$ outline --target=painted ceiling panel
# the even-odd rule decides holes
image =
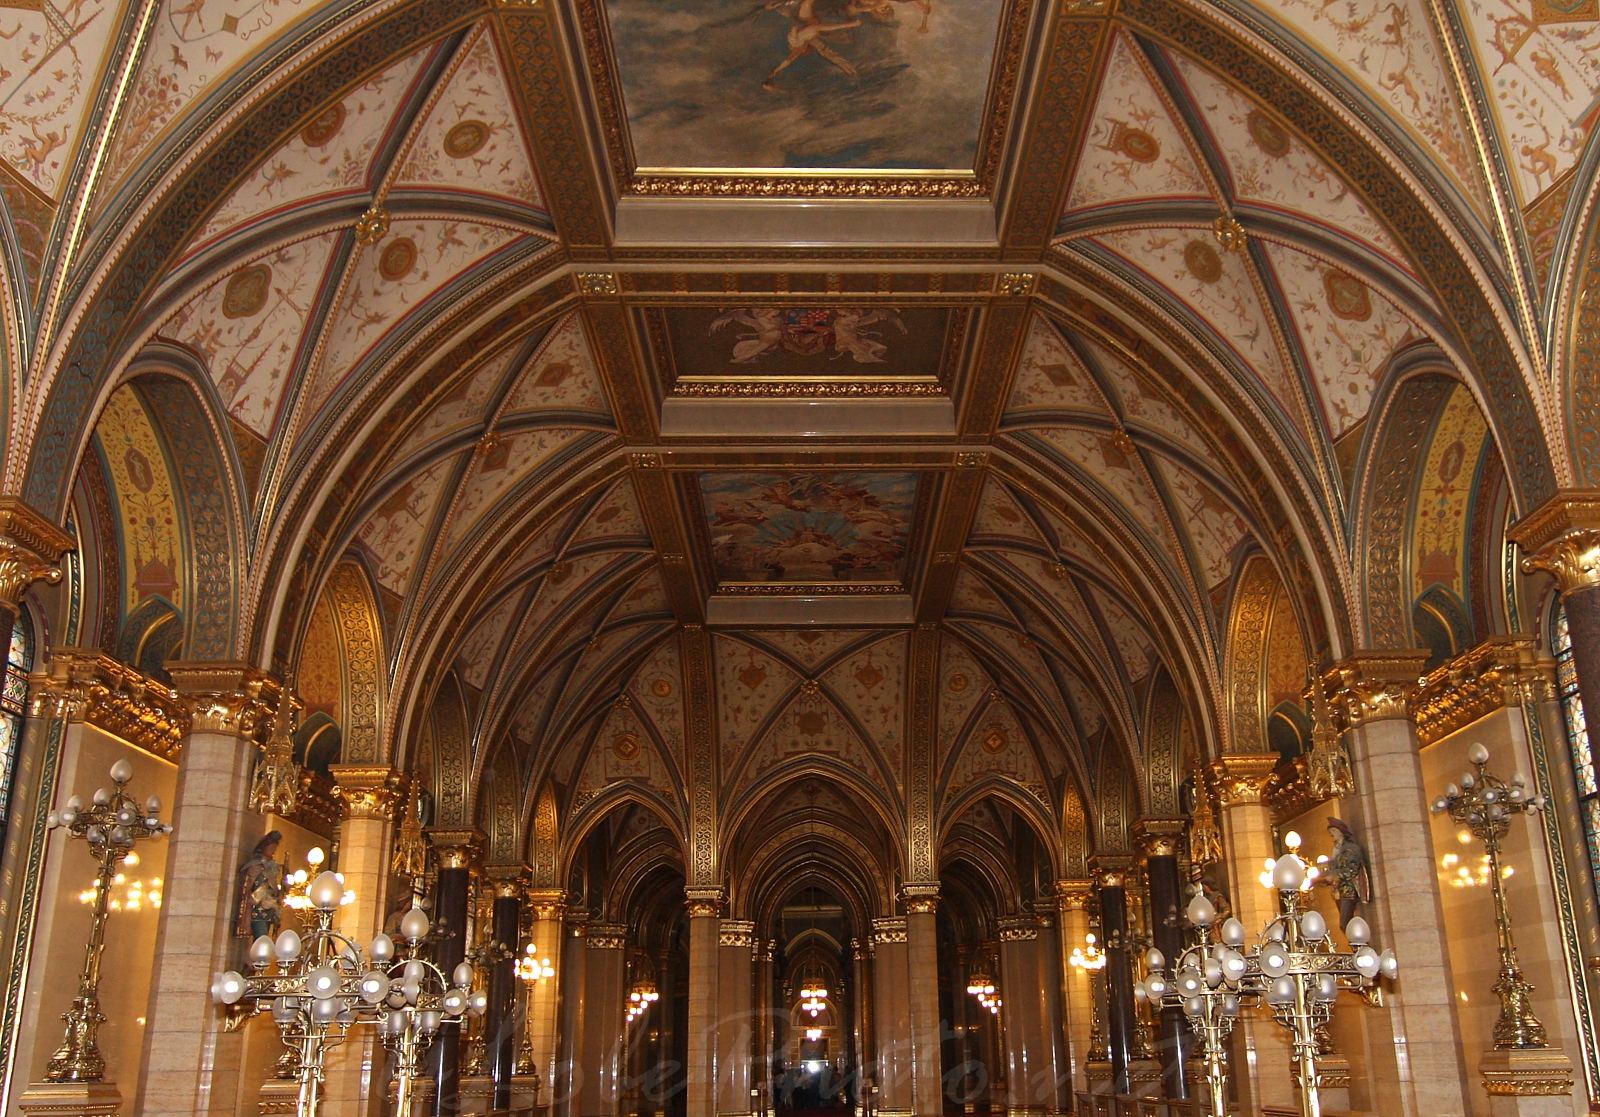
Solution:
[[[521,622],[517,636],[518,644],[524,646],[531,639],[544,640],[547,636],[546,627],[559,608],[581,594],[593,576],[617,560],[615,552],[600,552],[569,561],[560,561],[552,566],[539,586],[535,600]]]
[[[503,74],[503,67],[492,35],[485,26],[467,45],[410,143],[395,181],[394,189],[448,190],[501,196],[542,209],[544,204],[528,149]]]
[[[879,758],[852,727],[848,718],[831,702],[818,692],[798,694],[777,717],[765,735],[750,751],[749,758],[740,772],[730,798],[734,798],[791,758],[832,759],[886,793],[890,788]]]
[[[485,452],[476,454],[457,496],[443,540],[445,549],[449,549],[462,540],[501,496],[535,471],[554,454],[585,432],[569,429],[551,429],[526,431],[503,435]]]
[[[78,145],[84,137],[85,115],[92,110],[96,81],[122,17],[122,4],[100,0],[80,0],[59,11],[51,0],[7,6],[5,24],[14,24],[5,37],[7,66],[0,67],[0,157],[38,190],[53,198],[59,194]]]
[[[330,314],[319,365],[307,396],[306,415],[315,413],[362,359],[405,317],[441,288],[517,238],[511,230],[478,222],[423,219],[396,220],[379,244],[363,248],[352,261],[337,308]]]
[[[1123,445],[1111,434],[1064,427],[1051,427],[1039,431],[1041,436],[1108,491],[1126,510],[1133,522],[1144,527],[1154,541],[1171,552],[1170,528],[1136,450],[1131,444]]]
[[[993,618],[1004,624],[1016,623],[1009,610],[978,574],[965,565],[958,571],[949,606],[950,613]]]
[[[1095,589],[1092,594],[1109,631],[1130,681],[1135,682],[1147,675],[1156,656],[1153,645],[1149,642],[1146,629],[1117,600]]]
[[[1337,438],[1366,416],[1374,387],[1395,352],[1424,333],[1420,327],[1385,296],[1361,280],[1310,255],[1275,243],[1263,242],[1316,386],[1330,437]]]
[[[372,186],[374,153],[406,102],[429,50],[420,51],[373,78],[303,127],[238,186],[191,244],[199,248],[231,229],[269,214],[286,212],[296,206],[339,195],[367,196]]]
[[[841,661],[824,676],[822,681],[856,719],[877,746],[892,771],[899,772],[904,740],[905,677],[907,666],[908,636],[898,633],[872,644]]]
[[[992,702],[974,724],[948,777],[945,797],[947,801],[969,786],[989,778],[999,777],[1021,785],[1048,809],[1050,802],[1049,791],[1030,741],[1005,702]]]
[[[629,690],[636,711],[647,717],[664,744],[669,757],[682,773],[686,762],[684,700],[680,658],[677,638],[673,637],[661,642],[637,671]]]
[[[1574,165],[1592,134],[1600,102],[1595,95],[1600,86],[1600,29],[1593,4],[1574,4],[1569,0],[1532,0],[1527,5],[1506,0],[1474,0],[1460,7],[1498,120],[1501,146],[1525,204],[1532,201]]]
[[[728,766],[735,762],[758,732],[779,701],[800,682],[800,678],[775,658],[744,642],[719,633],[715,638],[714,651],[716,659],[720,738],[724,765]]]
[[[750,640],[767,645],[808,670],[814,668],[849,645],[861,639],[863,634],[859,630],[841,629],[772,629],[753,631],[745,634]]]
[[[609,413],[598,369],[583,329],[580,314],[575,312],[560,320],[523,370],[503,405],[502,414],[509,415],[527,411],[558,410]]]
[[[1211,459],[1211,452],[1191,426],[1131,365],[1112,351],[1088,340],[1087,346],[1101,373],[1107,377],[1119,398],[1124,422],[1158,431],[1184,446],[1202,459]]]
[[[962,738],[966,726],[976,708],[986,701],[992,686],[990,679],[960,640],[947,634],[941,638],[938,708],[939,769],[943,770],[946,758],[955,744]]]
[[[210,88],[237,72],[243,63],[275,41],[316,10],[330,4],[329,0],[190,0],[162,0],[113,148],[108,170],[113,180],[120,179],[151,147],[165,130]]]
[[[417,562],[422,541],[433,519],[447,480],[454,471],[457,458],[445,458],[401,483],[399,487],[384,500],[359,530],[358,537],[374,556],[377,581],[385,588],[398,595],[404,595]]]
[[[1353,192],[1347,183],[1263,108],[1203,68],[1181,57],[1175,63],[1200,112],[1210,137],[1226,161],[1235,197],[1313,220],[1321,226],[1361,240],[1376,251],[1402,267],[1407,267],[1404,255],[1390,234]]]
[[[457,659],[458,670],[463,680],[479,690],[485,689],[489,681],[489,673],[512,619],[524,602],[525,593],[511,593],[502,598],[471,630],[461,644]]]
[[[1177,517],[1189,539],[1199,564],[1197,579],[1202,587],[1208,589],[1226,581],[1232,572],[1232,556],[1236,547],[1248,534],[1248,529],[1229,504],[1209,485],[1189,470],[1163,458],[1158,465],[1166,480],[1169,493],[1177,509]]]
[[[612,710],[596,734],[576,784],[571,802],[574,811],[580,810],[599,795],[619,784],[625,783],[647,788],[670,804],[677,804],[679,796],[668,766],[651,735],[631,708]]]
[[[1213,194],[1168,106],[1152,82],[1138,47],[1125,33],[1117,33],[1092,119],[1092,124],[1065,208],[1069,213],[1108,203],[1127,203],[1143,199],[1172,198],[1212,199]]]
[[[1107,412],[1106,403],[1092,376],[1049,321],[1038,313],[1031,318],[1027,337],[1014,379],[1007,414],[1041,410],[1071,410],[1102,414]]]
[[[1249,264],[1241,253],[1222,250],[1209,229],[1161,228],[1110,233],[1094,238],[1159,284],[1215,331],[1220,340],[1235,351],[1242,365],[1254,373],[1292,419],[1303,427],[1301,401],[1292,373],[1283,360],[1267,309],[1263,305]]]
[[[1077,716],[1079,727],[1085,737],[1095,737],[1106,724],[1106,716],[1102,706],[1087,683],[1076,672],[1064,671],[1061,676]]]
[[[1415,138],[1420,153],[1432,159],[1482,213],[1488,208],[1477,170],[1467,126],[1460,113],[1444,50],[1437,38],[1425,0],[1352,0],[1344,4],[1327,4],[1319,0],[1258,0],[1259,7],[1330,58],[1345,77],[1389,114],[1392,120]]]
[[[587,547],[604,540],[633,542],[650,538],[638,507],[632,479],[625,477],[614,484],[571,540],[569,547]]]
[[[475,427],[483,421],[486,406],[518,353],[514,345],[499,352],[479,366],[478,370],[463,379],[444,397],[437,402],[407,436],[395,455],[396,460],[403,460],[412,453],[456,432]]]
[[[1055,602],[1066,617],[1078,626],[1079,632],[1092,648],[1096,641],[1096,626],[1079,594],[1075,583],[1064,566],[1030,555],[1013,553],[1002,556],[999,560],[1015,570],[1021,581],[1038,587],[1045,597]]]
[[[182,306],[161,326],[161,334],[190,346],[203,355],[225,406],[235,419],[264,438],[270,436],[303,343],[308,320],[320,288],[327,281],[331,255],[340,233],[328,233],[285,245],[230,272]]]
[[[986,481],[972,528],[972,536],[998,540],[1010,538],[1031,544],[1048,548],[1049,545],[1030,516],[1025,513],[1001,481],[992,477]]]

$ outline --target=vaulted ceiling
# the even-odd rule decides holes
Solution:
[[[4,489],[54,513],[69,509],[87,448],[103,457],[137,418],[111,392],[142,368],[188,379],[209,408],[239,534],[232,655],[282,667],[295,664],[330,573],[351,558],[368,569],[384,615],[388,745],[407,739],[446,676],[463,687],[478,768],[509,746],[529,775],[580,788],[594,740],[630,733],[662,742],[647,782],[683,786],[669,742],[684,714],[650,711],[652,680],[678,677],[679,627],[710,624],[728,693],[749,690],[723,734],[729,795],[784,718],[807,718],[841,750],[897,738],[878,685],[906,685],[908,628],[939,625],[952,741],[976,732],[1027,741],[1043,804],[1097,784],[1108,754],[1136,764],[1167,694],[1196,738],[1225,737],[1230,617],[1252,555],[1276,576],[1301,664],[1388,639],[1368,610],[1368,529],[1388,416],[1408,377],[1430,372],[1465,384],[1520,510],[1587,473],[1568,350],[1596,157],[1590,137],[1600,65],[1594,3],[1488,0],[1460,10],[1421,1],[793,0],[771,4],[565,0],[43,2],[0,17],[0,137],[7,425]]]

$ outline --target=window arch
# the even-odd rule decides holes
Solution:
[[[33,629],[26,610],[18,610],[11,634],[3,684],[0,688],[0,839],[2,839],[9,817],[11,795],[17,754],[23,728],[29,674],[32,670],[34,654]]]
[[[1597,779],[1595,759],[1580,695],[1567,616],[1559,599],[1552,608],[1551,645],[1556,660],[1558,688],[1578,798],[1579,812],[1583,827],[1591,872],[1591,881],[1600,889],[1600,783]]]

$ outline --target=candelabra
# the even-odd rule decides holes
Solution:
[[[1320,1082],[1317,1063],[1321,1042],[1319,1032],[1328,1025],[1340,989],[1364,992],[1382,976],[1393,979],[1399,966],[1392,950],[1377,951],[1369,942],[1371,929],[1360,916],[1351,919],[1344,930],[1352,951],[1338,951],[1333,944],[1326,919],[1314,909],[1300,910],[1313,879],[1305,862],[1298,856],[1299,836],[1292,831],[1285,835],[1286,853],[1275,862],[1268,885],[1278,892],[1282,912],[1268,923],[1254,952],[1248,957],[1247,983],[1259,989],[1275,1020],[1292,1031],[1296,1075],[1300,1090],[1302,1117],[1321,1117]]]
[[[474,977],[469,963],[456,967],[453,987],[446,989],[436,967],[411,955],[428,932],[426,916],[415,906],[402,920],[402,934],[410,943],[405,957],[398,957],[394,941],[382,933],[373,939],[365,955],[356,943],[332,929],[332,920],[344,894],[343,884],[333,872],[322,872],[307,888],[315,925],[304,937],[288,928],[275,939],[262,935],[249,946],[250,976],[231,971],[216,976],[211,989],[214,1000],[228,1006],[248,1000],[254,1013],[268,1008],[284,1042],[297,1054],[297,1117],[316,1117],[327,1050],[343,1042],[349,1028],[362,1018],[385,1024],[385,1042],[393,1038],[386,1022],[397,1013],[434,1012],[456,1018],[473,1006],[467,990]],[[424,1047],[442,1017],[425,1017],[401,1026],[398,1031],[410,1030]],[[415,1077],[415,1049],[407,1073]],[[435,996],[430,983],[446,990]]]
[[[1544,805],[1544,796],[1527,792],[1525,778],[1518,772],[1509,784],[1486,770],[1490,752],[1479,742],[1469,748],[1468,758],[1477,771],[1463,773],[1459,787],[1452,782],[1432,805],[1434,814],[1447,812],[1483,842],[1489,861],[1489,875],[1494,903],[1500,965],[1498,978],[1493,988],[1501,1003],[1500,1013],[1492,1033],[1496,1049],[1547,1048],[1547,1032],[1530,1007],[1531,984],[1522,977],[1506,905],[1500,856],[1512,815],[1540,811]]]
[[[119,868],[139,839],[157,839],[173,829],[159,819],[160,799],[152,795],[142,809],[125,791],[134,771],[126,760],[118,760],[109,771],[115,789],[99,788],[93,793],[91,805],[85,806],[78,795],[71,796],[63,810],[48,814],[49,827],[65,826],[71,838],[84,838],[98,863],[90,930],[77,996],[62,1018],[67,1024],[65,1038],[48,1063],[45,1079],[50,1082],[101,1082],[106,1066],[97,1044],[98,1027],[105,1019],[98,1007],[98,986],[110,895]]]
[[[428,918],[416,905],[401,920],[400,932],[406,944],[394,959],[390,974],[392,984],[377,1014],[383,1043],[396,1057],[396,1117],[410,1117],[412,1093],[420,1072],[421,1057],[435,1036],[445,1016],[459,1017],[463,1011],[481,1015],[487,1005],[487,995],[482,990],[466,993],[474,978],[473,966],[465,961],[457,966],[451,976],[453,985],[447,983],[441,970],[431,962],[415,956],[430,930]]]
[[[1210,1096],[1209,1112],[1214,1117],[1227,1117],[1227,1040],[1244,1003],[1256,994],[1249,980],[1250,962],[1240,950],[1246,940],[1246,929],[1239,920],[1230,917],[1220,928],[1221,942],[1212,942],[1212,929],[1217,914],[1214,905],[1203,895],[1195,895],[1187,909],[1188,920],[1197,930],[1199,941],[1183,950],[1170,977],[1165,971],[1166,961],[1160,951],[1152,947],[1144,956],[1150,974],[1135,986],[1136,997],[1159,1007],[1180,1007],[1199,1043],[1205,1063]]]

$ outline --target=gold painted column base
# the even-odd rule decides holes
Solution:
[[[257,1111],[260,1117],[272,1117],[295,1114],[298,1108],[299,1084],[296,1079],[280,1079],[274,1078],[266,1081],[259,1089]]]
[[[1490,1110],[1494,1117],[1553,1117],[1570,1114],[1574,1077],[1572,1062],[1560,1047],[1535,1049],[1491,1050],[1484,1055],[1479,1067],[1485,1089],[1490,1097]]]
[[[18,1103],[19,1109],[30,1117],[116,1117],[120,1110],[122,1098],[116,1084],[108,1082],[70,1082],[50,1083],[32,1083],[23,1093]]]

